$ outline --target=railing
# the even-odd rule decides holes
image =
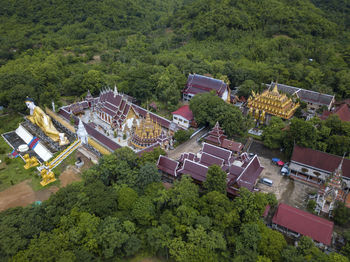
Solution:
[[[62,152],[53,160],[48,165],[50,169],[54,169],[57,166],[67,157],[78,148],[78,147],[81,143],[81,141],[79,140],[77,140],[73,143],[66,149]]]

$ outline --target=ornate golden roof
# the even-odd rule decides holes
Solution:
[[[263,110],[267,113],[273,115],[278,116],[282,118],[289,119],[294,114],[295,110],[299,107],[299,103],[295,104],[291,99],[286,96],[286,94],[279,93],[276,83],[272,90],[268,89],[264,91],[260,94],[255,94],[252,90],[252,96],[249,97],[247,103],[248,108],[252,109],[251,108],[259,110]]]
[[[131,143],[136,147],[140,148],[144,148],[155,143],[160,135],[161,135],[161,126],[155,121],[154,123],[152,120],[149,113],[147,111],[146,118],[141,120],[139,125],[136,125],[135,130],[133,134],[131,139]]]

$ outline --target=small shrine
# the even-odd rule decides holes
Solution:
[[[346,193],[343,189],[342,170],[343,158],[339,166],[334,172],[330,178],[329,182],[322,186],[319,191],[317,197],[317,202],[316,200],[317,205],[315,210],[318,214],[322,213],[323,214],[327,214],[330,216],[332,215],[332,211],[335,207],[336,201],[344,202],[346,198]]]
[[[261,124],[265,122],[266,118],[266,114],[268,114],[280,117],[284,119],[290,119],[293,115],[296,110],[299,106],[299,103],[294,103],[291,98],[288,98],[286,94],[279,93],[277,87],[277,83],[272,90],[268,89],[260,94],[252,91],[252,95],[248,98],[247,105],[249,109],[249,113],[256,121],[260,121]]]
[[[134,126],[133,125],[134,130],[129,141],[132,146],[138,149],[143,149],[156,143],[159,142],[160,138],[165,144],[164,134],[161,127],[157,122],[153,122],[151,118],[150,119],[150,115],[147,111],[146,117],[145,119],[141,119],[139,124]]]
[[[218,122],[217,121],[215,125],[213,128],[205,138],[205,141],[208,143],[215,144],[213,145],[221,146],[222,143],[225,138],[227,138],[227,137],[224,133],[224,132],[220,126]]]
[[[232,140],[227,139],[227,137],[224,133],[223,129],[220,126],[218,122],[217,122],[213,128],[204,139],[206,143],[212,144],[231,151],[235,154],[241,154],[244,146],[240,143]]]

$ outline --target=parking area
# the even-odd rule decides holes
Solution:
[[[279,167],[272,163],[271,159],[259,157],[260,163],[264,166],[264,170],[260,176],[260,178],[267,178],[273,181],[273,185],[269,186],[258,182],[257,187],[262,191],[260,192],[270,193],[270,192],[275,194],[278,201],[301,209],[306,209],[308,194],[311,194],[317,192],[317,188],[307,184],[297,181],[295,181],[286,176],[282,176],[280,172],[280,167]]]

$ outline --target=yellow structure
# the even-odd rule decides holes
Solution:
[[[30,115],[26,117],[34,124],[38,126],[44,133],[54,141],[59,143],[61,146],[69,143],[68,139],[65,137],[63,133],[60,134],[54,126],[52,122],[50,117],[39,107],[35,105],[32,99],[28,98],[25,101],[25,102],[27,106],[30,110]]]
[[[24,166],[25,169],[30,169],[28,168],[34,167],[39,165],[39,163],[36,157],[35,156],[29,157],[29,154],[25,154],[23,157],[25,162],[27,163]]]
[[[135,129],[130,140],[130,143],[135,147],[141,149],[145,148],[157,142],[157,140],[161,135],[161,131],[162,133],[161,127],[157,122],[153,122],[150,117],[150,115],[147,111],[146,118],[147,119],[141,119],[141,120],[140,124],[135,126]]]
[[[46,185],[55,181],[56,181],[55,175],[54,174],[51,170],[43,169],[42,169],[40,173],[42,178],[42,181],[39,183],[43,186],[47,186]]]
[[[248,98],[247,105],[249,109],[249,114],[262,123],[265,121],[265,114],[268,114],[280,117],[284,119],[290,119],[293,115],[295,111],[299,106],[299,103],[294,103],[291,98],[289,98],[284,94],[279,93],[276,83],[272,91],[269,88],[260,94],[252,91],[252,95]]]

